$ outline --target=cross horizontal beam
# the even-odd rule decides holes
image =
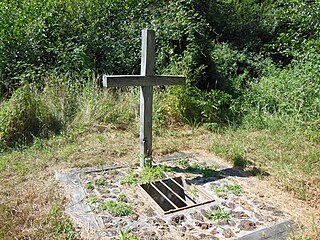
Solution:
[[[111,87],[137,86],[155,86],[174,85],[185,85],[185,77],[181,76],[152,76],[130,75],[103,75],[103,86],[108,88]]]

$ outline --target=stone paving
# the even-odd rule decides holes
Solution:
[[[172,169],[168,174],[175,177],[180,176],[191,181],[195,185],[203,189],[215,200],[208,204],[192,208],[163,216],[154,209],[152,200],[144,198],[140,192],[139,187],[125,184],[124,179],[128,180],[128,176],[137,176],[141,170],[118,165],[106,166],[101,166],[97,168],[86,168],[76,171],[56,174],[56,179],[65,187],[70,199],[66,211],[80,228],[84,238],[91,239],[117,239],[121,230],[142,239],[222,239],[286,239],[292,228],[289,215],[255,198],[249,197],[236,180],[239,177],[247,177],[244,173],[236,169],[225,168],[212,159],[203,160],[199,157],[184,154],[159,159],[158,163]],[[105,206],[107,202],[121,203],[123,214],[113,212]]]

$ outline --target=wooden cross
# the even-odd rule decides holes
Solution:
[[[185,84],[185,78],[182,76],[156,76],[154,68],[155,66],[155,52],[156,48],[155,43],[155,32],[152,30],[142,30],[142,45],[141,68],[141,75],[103,75],[103,86],[108,88],[111,87],[136,86],[140,86],[140,166],[143,167],[152,165],[152,113],[153,91],[153,86],[166,85],[181,85]]]

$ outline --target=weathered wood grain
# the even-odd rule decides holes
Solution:
[[[150,85],[141,85],[140,98],[140,166],[144,167],[152,164],[151,160],[152,154],[152,123],[153,87]],[[151,82],[155,74],[154,68],[155,64],[155,32],[150,30],[142,30],[142,46],[141,53],[142,51],[141,62],[141,70],[140,74],[144,76],[151,76]],[[150,161],[147,164],[146,160]]]
[[[285,240],[289,239],[290,234],[292,233],[294,229],[292,221],[286,221],[281,223],[280,223],[270,227],[265,228],[242,237],[238,238],[238,240]]]
[[[136,86],[154,86],[175,85],[184,85],[185,83],[185,77],[181,76],[152,76],[130,75],[132,76],[124,75],[104,75],[103,78],[103,86],[108,88],[115,87]]]

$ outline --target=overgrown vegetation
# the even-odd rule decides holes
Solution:
[[[197,1],[193,0],[165,1],[110,1],[78,0],[56,1],[21,0],[13,1],[0,1],[0,179],[14,179],[17,184],[22,182],[27,174],[35,174],[60,161],[54,158],[52,152],[59,152],[58,156],[74,161],[68,156],[80,148],[74,141],[89,129],[106,127],[138,131],[139,93],[137,88],[101,91],[101,74],[139,74],[140,65],[140,29],[145,28],[156,29],[157,45],[156,74],[183,74],[188,78],[186,87],[155,88],[154,105],[154,133],[160,137],[170,124],[188,124],[195,131],[202,125],[216,137],[209,144],[213,152],[233,162],[235,166],[243,168],[254,167],[256,175],[264,176],[265,171],[276,177],[282,187],[314,206],[318,206],[319,187],[320,109],[320,5],[319,1],[286,0],[274,1],[248,0],[244,1],[228,0]],[[0,202],[0,236],[10,231],[11,210],[17,206]],[[110,156],[122,157],[128,154],[128,148],[120,145],[116,148],[106,150]],[[30,154],[37,159],[49,159],[53,162],[31,161]],[[9,187],[1,192],[0,199],[6,199]],[[203,175],[210,176],[216,172],[202,169]],[[179,148],[172,144],[166,152],[174,152]],[[103,134],[97,133],[100,142],[105,140]],[[132,176],[125,183],[136,184]],[[20,236],[19,230],[13,230],[12,236]],[[32,151],[41,152],[40,156],[33,156]],[[49,233],[50,224],[42,228]],[[79,162],[79,167],[88,163]],[[35,235],[26,233],[26,238]]]

